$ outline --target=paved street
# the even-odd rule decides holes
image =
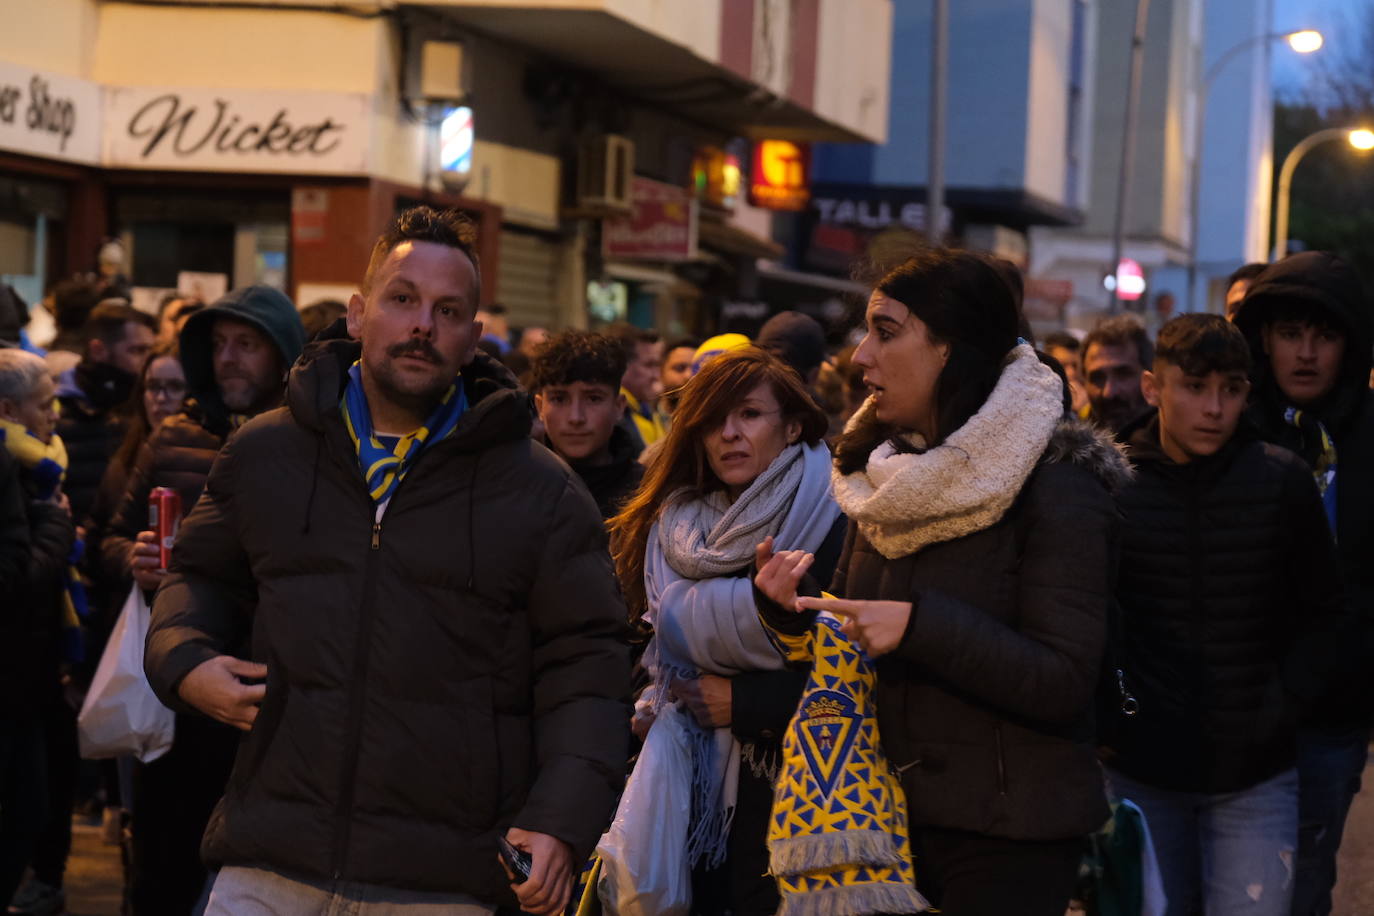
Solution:
[[[74,852],[68,875],[69,913],[73,916],[118,916],[120,897],[120,868],[117,848],[100,844],[99,829],[79,822],[74,831]],[[1343,846],[1340,867],[1341,879],[1336,892],[1335,916],[1374,916],[1374,793],[1367,792],[1357,797]],[[1374,765],[1366,770],[1365,785],[1374,788]]]

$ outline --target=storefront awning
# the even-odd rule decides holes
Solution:
[[[728,255],[737,255],[746,257],[776,259],[782,256],[786,250],[782,245],[728,222],[719,222],[703,218],[698,227],[700,245]]]

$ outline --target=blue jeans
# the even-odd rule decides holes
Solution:
[[[465,895],[396,890],[347,882],[318,882],[295,879],[266,869],[229,866],[221,869],[215,879],[206,911],[208,916],[491,916],[496,909]]]
[[[1113,770],[1107,772],[1113,796],[1132,800],[1144,812],[1156,852],[1168,902],[1167,916],[1289,916],[1293,891],[1294,864],[1298,830],[1298,774],[1295,768],[1257,785],[1238,792],[1211,794],[1172,791],[1141,784]]]
[[[1297,871],[1292,916],[1328,916],[1332,910],[1332,891],[1336,882],[1337,856],[1348,812],[1354,797],[1359,791],[1368,753],[1370,730],[1368,726],[1340,731],[1305,729],[1299,732],[1300,820]]]

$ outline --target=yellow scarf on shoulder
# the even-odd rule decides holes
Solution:
[[[860,916],[864,914],[925,912],[930,906],[917,891],[908,830],[906,801],[900,782],[883,754],[874,704],[876,675],[870,659],[842,633],[835,618],[822,613],[803,637],[769,631],[790,662],[810,661],[811,673],[783,743],[783,765],[776,787],[768,835],[771,874],[777,879],[782,902],[777,916]]]

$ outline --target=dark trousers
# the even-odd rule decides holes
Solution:
[[[236,730],[197,716],[177,715],[174,745],[166,755],[148,764],[136,764],[134,777],[129,899],[133,916],[187,916],[194,911],[208,877],[200,856],[201,840],[213,811],[224,791],[239,738]]]
[[[41,720],[35,715],[0,720],[0,911],[6,906],[17,891],[44,823],[46,812],[45,742]]]
[[[72,819],[79,764],[76,713],[59,687],[53,690],[41,707],[46,750],[47,811],[43,828],[34,847],[30,864],[37,879],[54,887],[61,888],[72,843]]]
[[[1354,797],[1359,791],[1368,753],[1370,730],[1368,726],[1345,728],[1300,729],[1298,767],[1300,781],[1298,855],[1292,910],[1293,916],[1326,916],[1332,912],[1332,894],[1337,878],[1337,857],[1347,816]]]
[[[1063,916],[1074,889],[1085,846],[1084,838],[1054,841],[1016,841],[939,828],[913,828],[913,847],[917,886],[921,893],[946,916]]]

